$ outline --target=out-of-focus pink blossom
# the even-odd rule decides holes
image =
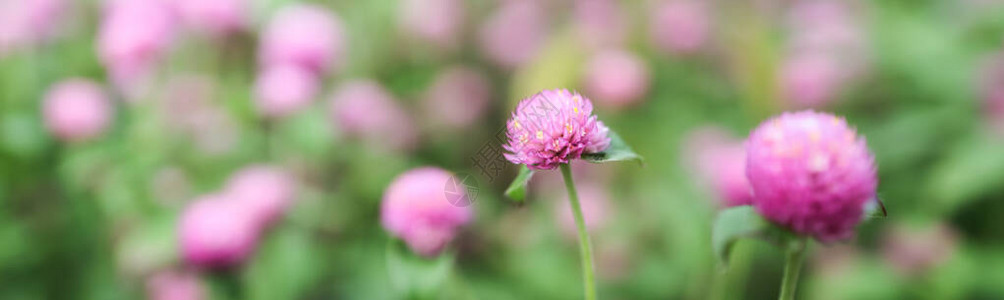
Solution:
[[[666,51],[679,54],[689,54],[701,50],[707,43],[711,32],[712,16],[704,1],[690,0],[667,0],[656,7],[653,13],[651,24],[651,34],[656,45]]]
[[[465,2],[461,0],[402,0],[401,4],[400,27],[408,35],[443,48],[452,48],[458,44],[465,16]]]
[[[746,151],[742,141],[733,137],[721,129],[714,127],[708,127],[696,130],[688,136],[685,157],[685,161],[690,163],[704,181],[708,182],[720,200],[720,206],[729,207],[752,204],[752,196],[749,183],[746,177]]]
[[[545,13],[537,1],[505,1],[496,12],[486,20],[481,29],[479,38],[481,51],[492,61],[497,65],[508,68],[512,68],[523,64],[534,58],[541,48],[547,33],[547,22]]]
[[[255,165],[243,169],[236,173],[229,181],[225,192],[231,200],[235,201],[247,211],[255,221],[263,227],[276,221],[287,209],[296,198],[296,183],[291,175],[277,168],[264,165]]]
[[[643,61],[632,53],[620,50],[607,50],[596,54],[587,65],[585,77],[585,86],[590,95],[601,105],[618,108],[637,104],[649,89],[649,70]]]
[[[260,74],[255,87],[256,96],[255,103],[259,114],[272,118],[280,118],[294,113],[308,106],[319,91],[319,83],[315,75],[308,70],[291,64],[269,66]]]
[[[574,4],[574,16],[576,29],[581,39],[589,46],[594,48],[615,47],[621,46],[624,42],[626,38],[628,26],[624,12],[619,2],[615,0],[577,0]]]
[[[175,16],[169,6],[159,0],[114,0],[106,4],[98,35],[98,52],[101,62],[108,70],[113,81],[126,92],[134,95],[147,78],[155,65],[168,49],[173,40],[176,28]]]
[[[606,190],[600,185],[587,183],[585,184],[579,184],[577,188],[579,199],[585,225],[587,231],[594,232],[602,228],[607,222],[608,215],[610,210],[609,197]],[[574,240],[578,240],[577,229],[569,200],[566,195],[564,198],[557,202],[554,209],[555,217],[562,234],[570,239]]]
[[[242,204],[228,198],[226,194],[204,196],[196,200],[187,207],[180,217],[178,225],[179,242],[181,255],[188,264],[203,268],[222,268],[231,267],[242,263],[256,248],[260,230],[259,225],[254,218]]]
[[[44,98],[43,111],[47,128],[58,138],[68,141],[80,141],[90,139],[99,135],[108,127],[113,111],[113,107],[100,86],[90,81],[82,79],[70,79],[53,86]]]
[[[358,80],[345,83],[336,90],[331,100],[331,115],[339,129],[350,136],[360,138],[376,145],[387,146],[397,150],[409,150],[414,148],[417,141],[417,133],[411,118],[392,95],[377,83],[369,80]]]
[[[0,58],[6,53],[22,47],[28,47],[42,42],[56,34],[62,25],[70,4],[63,0],[14,0],[0,2]]]
[[[383,227],[393,235],[404,240],[414,252],[427,257],[434,256],[441,252],[447,243],[453,239],[460,227],[472,219],[473,213],[469,206],[454,205],[447,197],[447,187],[452,181],[450,172],[432,167],[423,167],[408,171],[398,176],[384,192],[382,204],[381,219]],[[466,194],[466,189],[462,188],[454,192]]]
[[[146,282],[147,298],[153,300],[197,300],[206,299],[206,292],[199,277],[196,273],[184,271],[162,271],[151,276]]]
[[[343,58],[345,49],[345,34],[341,20],[331,11],[321,6],[306,4],[294,4],[281,9],[268,24],[262,34],[259,59],[261,64],[265,66],[288,64],[297,65],[312,71],[318,76],[339,68]]]
[[[183,21],[198,30],[217,35],[228,34],[242,29],[246,26],[249,4],[247,0],[174,0],[177,11]]]
[[[803,108],[823,106],[837,97],[846,80],[846,76],[839,62],[827,55],[799,55],[788,59],[781,68],[780,78],[781,90],[784,98],[790,102],[791,106]]]
[[[885,234],[882,246],[882,256],[892,267],[895,271],[904,276],[914,276],[923,274],[951,259],[956,249],[958,242],[957,234],[951,228],[944,224],[934,224],[921,227],[911,227],[904,225],[894,226]]]
[[[461,67],[453,67],[440,73],[426,92],[423,100],[426,118],[437,124],[452,128],[463,128],[471,124],[484,113],[488,106],[491,96],[491,87],[487,78],[479,72],[469,68]]]
[[[1004,137],[1004,54],[999,53],[985,59],[981,65],[984,66],[979,75],[978,89],[984,102],[984,106],[985,116],[992,131],[998,135]]]
[[[853,268],[860,255],[859,251],[855,245],[849,244],[836,244],[825,247],[821,247],[814,253],[812,257],[814,272],[827,279],[838,278],[847,275],[852,275]]]
[[[610,145],[609,130],[593,113],[591,101],[580,94],[562,90],[545,90],[521,101],[507,123],[507,144],[502,146],[508,153],[503,154],[507,160],[515,164],[522,164],[531,169],[541,170],[554,169],[560,164],[564,164],[580,157],[582,153],[594,153],[604,151]]]

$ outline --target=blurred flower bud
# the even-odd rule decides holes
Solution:
[[[471,221],[473,212],[469,206],[456,206],[447,199],[446,192],[447,185],[453,181],[451,173],[441,169],[432,167],[423,167],[410,170],[398,176],[384,192],[381,211],[381,221],[384,228],[393,235],[405,241],[412,250],[420,255],[428,257],[438,255],[449,241],[453,239],[459,227]],[[466,189],[459,190],[466,195]]]
[[[505,1],[496,12],[485,21],[480,30],[480,49],[491,61],[500,66],[508,68],[513,68],[527,62],[535,57],[541,48],[546,38],[547,22],[545,13],[537,1]]]
[[[829,279],[838,278],[847,275],[853,275],[852,271],[855,263],[859,260],[860,255],[856,246],[851,244],[835,244],[824,247],[819,247],[815,252],[812,259],[815,271],[814,272],[824,278]]]
[[[56,34],[62,21],[69,9],[69,3],[65,0],[35,0],[25,1],[6,1],[0,2],[0,59],[8,52],[40,43]]]
[[[409,35],[435,45],[441,48],[452,48],[458,44],[465,16],[465,4],[463,0],[403,0],[401,3],[400,28]]]
[[[624,107],[636,104],[645,94],[648,90],[649,82],[649,71],[645,63],[638,57],[632,53],[620,50],[608,50],[597,53],[587,65],[585,77],[585,87],[589,94],[601,105],[616,108]]]
[[[470,125],[482,115],[488,107],[491,96],[491,87],[487,78],[475,70],[463,67],[454,67],[443,71],[435,78],[432,84],[425,93],[423,103],[425,107],[425,117],[429,120],[445,127],[456,128],[464,128]]]
[[[614,0],[577,0],[574,4],[574,16],[576,29],[581,39],[589,46],[593,48],[616,47],[622,45],[626,38],[628,26],[624,13],[618,1]]]
[[[790,102],[791,106],[801,108],[822,107],[836,98],[844,85],[845,77],[839,62],[826,55],[799,55],[790,58],[784,62],[780,72],[781,91],[785,99]]]
[[[901,224],[890,228],[885,234],[881,249],[883,258],[901,275],[906,276],[922,275],[952,258],[957,246],[957,234],[945,224],[938,223],[919,227],[913,227]]]
[[[147,298],[153,300],[197,300],[206,299],[206,292],[198,275],[192,272],[167,270],[153,275],[146,282]]]
[[[241,264],[255,249],[259,236],[259,228],[253,217],[242,204],[229,198],[225,195],[209,195],[192,202],[184,211],[179,220],[178,229],[180,248],[182,256],[187,263],[194,266],[205,268],[224,268]]]
[[[98,51],[101,62],[109,71],[111,77],[118,87],[133,97],[137,96],[154,66],[171,44],[175,32],[175,18],[168,6],[158,0],[113,0],[108,3],[98,32]]]
[[[984,101],[985,113],[990,127],[993,132],[999,136],[1004,137],[1004,54],[998,53],[984,59],[982,65],[983,67],[979,76],[979,92]]]
[[[376,145],[390,147],[396,150],[408,150],[413,149],[417,141],[417,134],[411,118],[399,105],[392,95],[377,83],[369,80],[358,80],[344,83],[334,93],[331,99],[331,115],[340,130],[351,136],[363,139]]]
[[[698,129],[692,132],[687,139],[684,161],[693,164],[692,168],[697,171],[703,181],[707,182],[718,196],[720,207],[730,207],[752,204],[752,196],[749,183],[746,177],[746,151],[742,141],[734,138],[723,130],[716,127],[707,127]]]
[[[260,54],[260,63],[266,66],[289,64],[296,65],[314,72],[318,76],[325,74],[329,71],[338,68],[344,55],[345,41],[344,30],[341,20],[329,10],[320,6],[308,4],[294,4],[280,10],[267,25],[261,37]]]
[[[577,190],[585,224],[586,230],[593,233],[602,228],[607,222],[607,217],[610,210],[609,197],[605,188],[596,184],[587,182],[578,185]],[[555,209],[555,217],[562,234],[570,240],[578,240],[578,232],[567,193],[560,201],[556,202]]]
[[[690,54],[698,51],[705,46],[711,33],[712,16],[705,2],[694,0],[666,0],[653,11],[651,27],[652,38],[657,46],[666,51],[678,54]]]
[[[255,88],[256,95],[255,100],[256,107],[261,115],[272,118],[280,118],[296,112],[308,106],[319,91],[319,83],[315,75],[308,70],[292,64],[282,64],[267,67],[258,77]]]
[[[90,139],[99,135],[108,127],[112,114],[113,107],[100,86],[90,81],[82,79],[70,79],[62,82],[51,88],[45,97],[43,111],[47,128],[57,137],[66,141],[80,141]]]
[[[282,215],[295,199],[296,195],[296,184],[293,178],[284,171],[270,166],[257,165],[245,168],[233,175],[227,185],[225,192],[231,200],[239,203],[251,216],[257,223],[263,226],[273,223]]]
[[[215,35],[225,35],[243,29],[247,22],[247,12],[249,4],[247,0],[175,0],[174,2],[181,19],[190,26],[198,30]]]

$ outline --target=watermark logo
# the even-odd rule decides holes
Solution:
[[[466,207],[471,205],[476,199],[480,190],[476,177],[466,173],[457,173],[449,178],[446,183],[444,190],[445,197],[450,204],[457,207]]]

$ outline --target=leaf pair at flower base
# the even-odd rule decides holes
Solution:
[[[608,132],[608,136],[611,140],[607,149],[601,152],[591,153],[582,153],[581,159],[594,163],[602,163],[633,160],[642,165],[644,162],[643,158],[632,150],[617,133],[612,130]],[[517,202],[522,202],[525,198],[527,185],[535,171],[530,169],[526,165],[521,165],[520,170],[518,174],[506,190],[505,195]]]

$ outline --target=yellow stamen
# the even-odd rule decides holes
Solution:
[[[542,140],[543,140],[544,136],[543,137],[543,132],[539,130],[538,130],[536,134],[537,139]]]

